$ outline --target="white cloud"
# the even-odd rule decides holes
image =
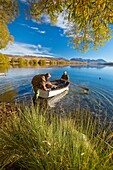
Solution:
[[[38,29],[40,28],[30,26],[26,24],[20,23],[18,24],[21,25],[30,29],[34,30],[39,33],[41,34],[45,34],[46,32],[47,31],[41,30]]]
[[[56,26],[62,29],[64,31],[62,33],[59,31],[60,36],[63,37],[65,34],[67,37],[78,38],[83,37],[83,34],[81,33],[77,34],[73,33],[74,31],[73,32],[73,27],[72,23],[67,20],[66,17],[67,19],[67,14],[65,10],[64,11],[64,12],[60,14],[59,15],[57,21]],[[42,24],[43,23],[50,24],[51,23],[50,19],[48,15],[43,15],[41,19]],[[88,40],[93,42],[94,41],[90,35],[87,35],[87,38]],[[33,20],[33,21],[38,23],[38,21]],[[66,34],[69,33],[69,35]]]
[[[61,12],[61,14],[59,14],[58,19],[56,25],[56,26],[60,28],[65,29],[69,28],[69,24],[68,20],[64,19],[65,18],[65,14],[64,16]],[[50,19],[48,15],[43,15],[41,19],[42,24],[43,23],[50,24],[51,23]],[[33,21],[38,23],[39,22],[35,20],[31,20]]]
[[[43,31],[39,31],[41,30],[37,31],[42,34],[45,34],[47,32]]]
[[[63,18],[67,17],[61,14],[58,16],[58,20],[56,26],[61,28],[65,30],[67,30],[69,28],[69,24],[68,20],[67,20]],[[70,24],[70,26],[71,26],[71,25]]]
[[[50,24],[50,19],[48,15],[43,14],[41,18],[41,23]],[[40,22],[34,19],[32,19],[33,22],[38,23]]]
[[[39,49],[42,48],[42,47],[39,43],[38,46]]]
[[[32,29],[35,30],[39,30],[39,28],[35,27],[31,27],[26,25],[27,27]]]
[[[67,19],[64,19],[68,16],[67,15],[65,11],[63,13],[59,14],[57,21],[56,26],[62,29],[63,31],[63,33],[59,35],[64,36],[62,35],[66,34],[66,31],[68,31],[72,25],[73,24],[69,23]],[[51,23],[50,18],[49,16],[44,14],[41,18],[41,23],[50,24]],[[33,19],[32,21],[37,23],[39,22]]]
[[[39,44],[38,45],[28,44],[16,42],[11,45],[10,43],[7,48],[8,49],[4,49],[0,50],[1,53],[5,54],[18,55],[22,56],[24,55],[37,56],[41,55],[42,56],[46,56],[51,57],[49,56],[53,57],[55,55],[50,52],[50,48],[45,47],[41,47],[43,46]]]

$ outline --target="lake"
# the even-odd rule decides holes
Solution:
[[[0,76],[0,101],[3,102],[12,102],[25,101],[30,102],[33,96],[32,86],[31,85],[31,81],[34,75],[42,73],[50,73],[52,77],[51,78],[50,80],[56,79],[60,78],[60,77],[64,71],[68,71],[67,72],[70,78],[70,81],[81,86],[82,86],[86,87],[90,89],[88,94],[85,94],[83,89],[79,88],[76,86],[71,84],[70,87],[69,91],[66,95],[66,93],[62,94],[57,98],[50,99],[49,102],[50,107],[54,107],[63,109],[68,112],[73,111],[77,108],[84,109],[88,109],[92,112],[99,114],[104,114],[102,113],[106,112],[111,116],[113,116],[113,67],[107,66],[68,66],[64,67],[56,67],[34,68],[11,68],[7,70],[6,75],[7,76]]]

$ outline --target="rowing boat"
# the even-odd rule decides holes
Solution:
[[[51,89],[50,87],[48,91],[47,91],[40,89],[39,88],[38,94],[39,92],[39,97],[44,98],[48,98],[53,97],[64,92],[64,91],[68,91],[69,89],[69,84],[71,83],[67,82],[65,83],[64,81],[58,80],[54,80],[56,81],[51,81],[52,85],[53,85]]]

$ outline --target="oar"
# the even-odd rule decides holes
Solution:
[[[70,83],[74,85],[87,91],[88,91],[90,90],[86,87],[82,86],[80,86],[71,82]]]
[[[80,86],[72,82],[62,79],[60,79],[66,82],[70,82],[69,83],[74,85],[87,91],[89,91],[89,88],[82,86]]]

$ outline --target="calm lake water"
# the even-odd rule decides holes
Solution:
[[[61,108],[67,111],[74,111],[77,107],[85,109],[89,109],[89,110],[98,114],[103,114],[103,112],[107,112],[110,116],[113,116],[113,67],[107,66],[80,66],[82,67],[74,66],[69,66],[65,67],[60,67],[38,68],[12,68],[7,70],[6,76],[2,77],[1,75],[0,78],[0,101],[4,102],[23,101],[28,101],[28,102],[32,99],[33,95],[32,87],[31,85],[31,81],[34,75],[42,73],[50,73],[52,76],[50,80],[56,79],[60,77],[64,71],[68,71],[67,72],[70,78],[70,81],[81,86],[84,86],[89,88],[90,89],[88,94],[84,94],[84,93],[83,89],[77,87],[71,84],[70,89],[68,93],[61,94],[58,98],[53,97],[55,98],[50,99],[48,103],[49,103],[50,107],[55,107],[60,109]]]

